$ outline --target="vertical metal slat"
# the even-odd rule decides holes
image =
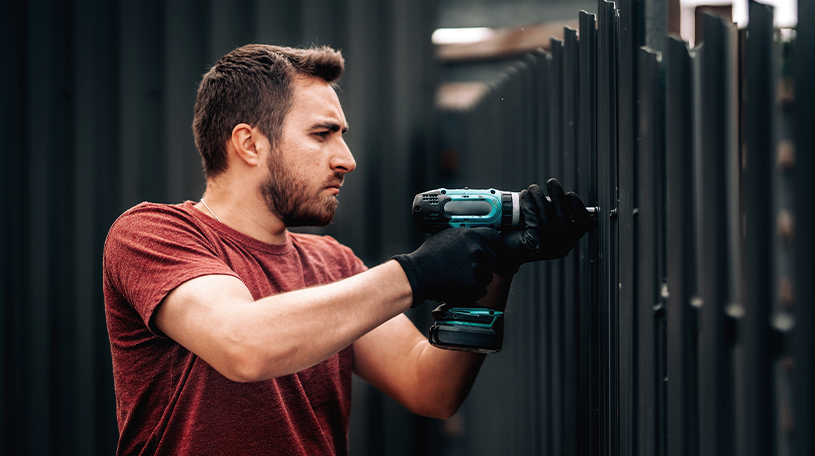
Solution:
[[[659,299],[657,256],[657,216],[658,202],[656,190],[658,183],[658,164],[657,155],[662,152],[658,131],[661,127],[658,114],[660,107],[658,96],[658,66],[657,55],[642,48],[639,53],[640,67],[640,115],[638,125],[638,135],[640,139],[638,154],[638,175],[636,227],[637,286],[635,319],[637,327],[638,363],[637,379],[638,419],[637,439],[635,443],[640,454],[659,454],[658,446],[660,426],[659,385],[663,380],[658,368],[659,340],[657,329],[657,319]]]
[[[602,381],[601,396],[602,429],[601,452],[610,455],[617,454],[619,449],[617,412],[618,408],[618,296],[619,286],[617,262],[617,209],[618,205],[617,186],[617,89],[618,65],[617,54],[618,32],[618,15],[613,2],[600,2],[598,6],[597,115],[597,164],[598,198],[601,209],[608,217],[604,216],[599,219],[598,233],[600,244],[599,278],[600,310],[601,377]]]
[[[702,56],[701,101],[701,156],[700,171],[701,199],[698,203],[701,209],[700,252],[700,294],[702,301],[700,343],[700,455],[729,455],[733,449],[732,391],[728,385],[731,361],[725,314],[728,299],[729,259],[729,247],[727,209],[732,202],[727,199],[726,161],[729,144],[727,116],[736,114],[727,109],[727,79],[729,58],[728,29],[721,18],[705,15],[703,21],[705,41]]]
[[[772,425],[771,384],[768,344],[771,295],[771,242],[773,235],[773,223],[768,215],[773,196],[768,190],[769,172],[773,164],[771,149],[772,105],[772,66],[766,61],[773,47],[773,17],[771,7],[752,2],[749,6],[750,16],[745,61],[746,96],[745,199],[745,222],[748,228],[745,245],[745,301],[746,313],[744,318],[745,368],[745,433],[739,437],[745,440],[744,447],[748,455],[772,455],[771,444],[775,430]]]
[[[564,391],[563,366],[564,357],[563,316],[564,303],[563,298],[563,265],[562,260],[547,261],[550,289],[548,299],[544,304],[550,309],[549,334],[550,339],[551,381],[550,387],[551,393],[551,443],[553,451],[563,448],[563,395]],[[563,41],[552,38],[550,42],[550,51],[552,55],[550,77],[549,153],[545,179],[562,175],[563,127],[563,68],[564,60]]]
[[[794,208],[795,232],[801,234],[795,237],[794,289],[796,321],[794,341],[795,381],[794,399],[795,455],[800,456],[815,454],[815,394],[811,386],[815,383],[815,286],[812,279],[815,275],[815,242],[810,234],[815,232],[815,214],[812,210],[811,196],[815,194],[815,152],[815,137],[811,128],[815,123],[815,87],[812,82],[815,71],[815,2],[799,0],[797,33],[794,49],[793,73],[795,92],[795,204]]]
[[[580,363],[578,412],[578,455],[598,454],[599,420],[599,355],[598,306],[599,302],[598,277],[598,229],[582,237],[579,245],[580,321],[579,333],[580,337],[579,357]],[[577,182],[578,193],[586,204],[598,206],[596,157],[596,117],[597,95],[596,81],[597,55],[596,15],[581,11],[579,15],[580,24],[579,77],[578,145]],[[602,210],[597,216],[600,221],[605,217]]]

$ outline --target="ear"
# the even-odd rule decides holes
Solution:
[[[240,123],[233,128],[232,134],[228,143],[228,147],[235,151],[235,155],[249,166],[253,167],[258,166],[261,162],[260,158],[261,152],[258,142],[261,135],[258,130],[245,123]]]

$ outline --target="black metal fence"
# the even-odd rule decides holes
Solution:
[[[466,159],[460,178],[471,187],[515,190],[556,175],[566,189],[575,189],[587,204],[600,206],[599,224],[566,259],[524,267],[517,278],[507,315],[505,351],[489,359],[465,407],[468,454],[669,455],[813,455],[813,352],[815,271],[813,267],[813,161],[815,30],[812,2],[800,2],[796,32],[773,29],[773,8],[750,2],[748,29],[740,31],[717,16],[703,17],[704,42],[691,50],[686,43],[654,32],[646,17],[649,2],[599,2],[597,14],[580,13],[580,30],[565,29],[564,40],[552,40],[550,50],[529,54],[510,67],[471,111],[463,114],[460,146]]]

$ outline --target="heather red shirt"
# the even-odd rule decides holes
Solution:
[[[256,383],[235,383],[222,376],[207,363],[155,329],[152,315],[164,297],[181,283],[196,277],[212,274],[232,275],[243,281],[255,299],[310,286],[330,283],[366,270],[354,253],[331,237],[289,233],[283,245],[266,244],[230,228],[198,212],[189,201],[178,205],[141,204],[124,213],[112,226],[105,244],[103,281],[106,317],[111,347],[120,436],[118,454],[216,455],[263,454],[302,455],[347,454],[351,391],[352,345],[313,367],[291,375]]]

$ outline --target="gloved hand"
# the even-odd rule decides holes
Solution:
[[[552,201],[547,201],[546,196],[541,188],[536,184],[531,185],[520,193],[520,208],[525,219],[526,227],[522,230],[509,232],[502,234],[502,249],[500,259],[499,273],[515,273],[522,263],[565,257],[584,234],[596,228],[597,224],[590,216],[583,203],[573,191],[565,194],[559,182],[553,178],[547,181],[547,190]]]
[[[501,241],[500,233],[490,228],[456,228],[443,230],[433,235],[413,253],[392,256],[403,268],[412,288],[414,301],[412,307],[416,307],[427,299],[440,301],[451,300],[476,300],[486,295],[486,287],[493,277],[492,270],[496,267],[497,255],[494,249],[500,247]]]

